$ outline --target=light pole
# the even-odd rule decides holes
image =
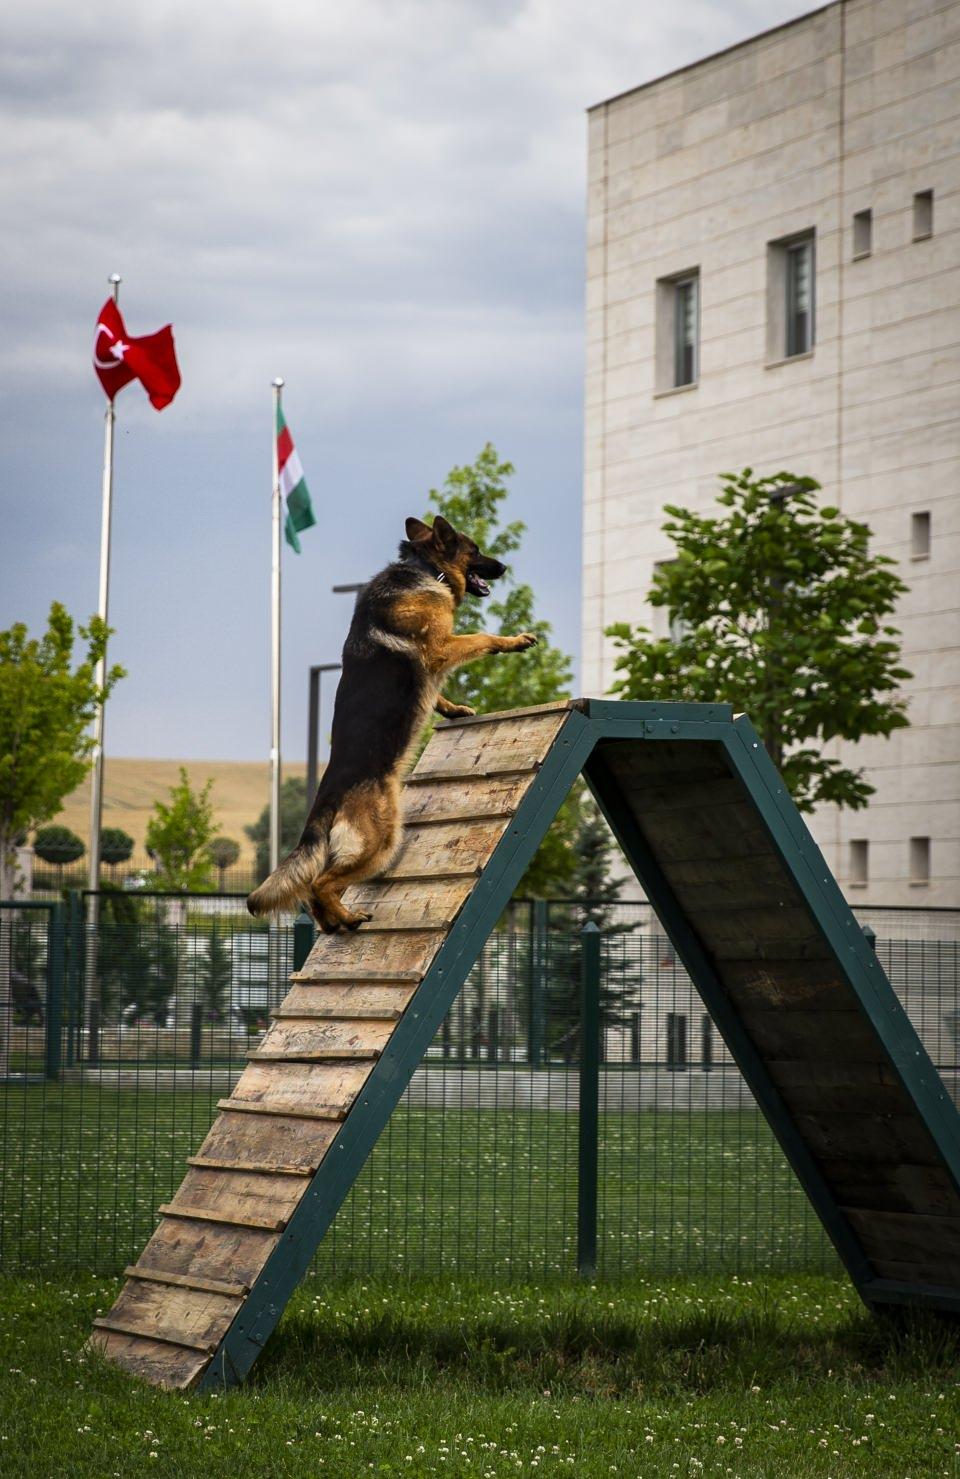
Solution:
[[[321,703],[321,680],[324,673],[341,670],[341,663],[327,663],[310,666],[309,671],[307,759],[306,784],[308,812],[312,805],[318,782],[319,727]],[[363,589],[364,582],[333,585],[332,592],[336,594],[354,594]]]

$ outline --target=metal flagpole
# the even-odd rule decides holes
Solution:
[[[272,718],[270,762],[270,812],[269,859],[271,872],[278,866],[280,855],[280,693],[281,649],[281,497],[279,471],[278,430],[283,379],[279,377],[272,381],[273,397],[273,457],[271,601],[272,630],[271,659]]]
[[[89,1040],[88,1055],[94,1062],[98,1056],[100,1004],[97,988],[96,933],[99,914],[99,895],[101,848],[105,703],[101,703],[95,713],[91,800],[88,879],[88,923],[90,927],[90,946],[87,987]],[[104,623],[108,621],[115,413],[114,400],[109,398],[105,418],[98,614]],[[95,669],[95,683],[102,688],[106,679],[106,653],[105,649]],[[118,302],[121,276],[114,272],[109,279],[113,301]]]

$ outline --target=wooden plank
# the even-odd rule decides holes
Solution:
[[[391,1038],[394,1024],[390,1022],[362,1020],[276,1020],[259,1044],[255,1055],[287,1056],[291,1057],[327,1053],[358,1057],[371,1052],[379,1053]]]
[[[298,983],[291,987],[278,1009],[285,1014],[315,1010],[358,1020],[365,1017],[377,1018],[381,1013],[385,1021],[395,1014],[401,1014],[416,990],[414,983],[400,985],[386,984]]]
[[[518,769],[512,766],[496,767],[479,767],[462,771],[453,769],[421,770],[409,774],[404,780],[404,789],[453,781],[487,780],[495,778],[523,778],[532,779],[537,767]]]
[[[201,1156],[191,1156],[186,1158],[188,1166],[217,1171],[243,1171],[250,1174],[259,1174],[280,1175],[290,1177],[309,1177],[316,1171],[316,1166],[299,1167],[290,1165],[267,1162],[238,1162]]]
[[[158,1214],[166,1217],[211,1222],[271,1231],[282,1231],[286,1224],[284,1219],[274,1217],[259,1219],[229,1215],[225,1212],[212,1211],[198,1206],[184,1206],[173,1203],[159,1205]]]
[[[332,1106],[344,1110],[348,1108],[365,1083],[371,1068],[369,1063],[320,1064],[278,1063],[263,1064],[250,1062],[233,1089],[232,1100],[267,1105],[281,1101],[287,1108],[298,1105],[308,1109]]]
[[[213,1355],[217,1342],[199,1341],[187,1337],[175,1339],[164,1334],[156,1333],[151,1338],[159,1342],[204,1353],[209,1356]],[[136,1325],[108,1317],[95,1317],[92,1322],[94,1329],[114,1334],[122,1334],[136,1338],[140,1333]]]
[[[704,778],[679,779],[684,773],[680,769],[662,776],[658,765],[651,766],[649,780],[631,774],[630,801],[632,806],[645,817],[686,811],[702,812],[720,806],[748,803],[744,787],[739,778],[724,768]]]
[[[941,1164],[939,1154],[931,1138],[917,1115],[834,1113],[801,1113],[794,1116],[797,1129],[819,1161],[853,1159],[865,1164],[895,1164],[902,1161],[933,1166]]]
[[[886,1061],[833,1063],[806,1059],[799,1061],[768,1060],[767,1067],[774,1082],[779,1088],[788,1107],[796,1111],[848,1111],[860,1113],[880,1112],[909,1113],[913,1105],[893,1067]]]
[[[877,1274],[884,1278],[904,1283],[942,1289],[947,1285],[955,1295],[957,1285],[960,1285],[960,1260],[939,1256],[935,1259],[901,1260],[876,1256],[870,1260]]]
[[[185,1221],[179,1218],[161,1221],[138,1259],[138,1268],[217,1280],[252,1285],[278,1240],[276,1233],[197,1221]]]
[[[441,945],[443,937],[434,930],[400,931],[388,937],[362,929],[354,933],[318,936],[302,971],[292,978],[300,982],[321,979],[347,981],[384,981],[422,978]]]
[[[441,820],[448,822],[478,818],[512,817],[533,780],[533,772],[487,777],[474,776],[461,780],[445,779],[434,785],[422,781],[404,790],[402,797],[405,825],[410,826],[418,824],[432,825]]]
[[[635,806],[630,795],[629,804],[658,861],[663,865],[687,861],[702,862],[713,859],[726,860],[754,860],[757,867],[765,866],[768,858],[772,861],[776,858],[769,836],[760,817],[748,802],[735,802],[694,813],[678,812],[645,814]]]
[[[402,847],[391,868],[391,874],[397,879],[411,875],[420,879],[453,873],[465,875],[485,866],[509,824],[509,817],[486,822],[468,823],[453,822],[426,827],[407,829]]]
[[[699,860],[665,864],[663,870],[680,903],[688,910],[722,910],[755,909],[761,906],[776,908],[795,905],[798,896],[783,871],[774,868],[772,860],[766,860],[763,869],[759,870],[747,860]]]
[[[186,1212],[194,1206],[245,1225],[255,1224],[268,1225],[279,1218],[286,1222],[304,1192],[303,1178],[236,1170],[211,1169],[190,1166],[177,1192],[175,1205],[179,1211]]]
[[[266,1104],[255,1100],[243,1101],[232,1098],[219,1100],[217,1106],[220,1110],[234,1114],[238,1113],[315,1120],[319,1122],[336,1122],[344,1119],[347,1111],[346,1107],[321,1104],[313,1105],[286,1102],[278,1098]]]
[[[291,1062],[316,1063],[339,1061],[355,1061],[374,1062],[380,1055],[380,1050],[347,1049],[334,1047],[312,1051],[286,1052],[274,1052],[267,1050],[251,1050],[246,1055],[247,1061],[265,1063],[287,1063]]]
[[[129,1264],[124,1270],[125,1277],[155,1282],[175,1286],[217,1293],[237,1298],[243,1298],[249,1291],[249,1285],[239,1283],[206,1279],[198,1275],[184,1275],[164,1272]]]
[[[344,903],[349,908],[371,912],[379,928],[388,929],[398,924],[431,929],[445,927],[454,920],[473,889],[477,875],[473,873],[468,876],[384,881],[372,880],[349,888],[344,895]]]
[[[89,1344],[100,1351],[106,1359],[139,1379],[167,1390],[185,1390],[194,1384],[209,1363],[209,1355],[150,1339],[99,1330]]]
[[[885,1055],[878,1038],[864,1015],[856,1012],[832,1013],[829,1019],[829,1031],[825,1030],[823,1017],[817,1012],[794,1011],[788,1014],[777,1011],[759,1011],[752,1009],[741,1013],[741,1019],[749,1034],[769,1065],[775,1060],[808,1060],[834,1064],[875,1064],[883,1060]]]
[[[837,962],[831,959],[765,961],[726,958],[719,964],[719,973],[730,996],[741,1010],[774,1009],[785,1012],[806,1011],[821,1013],[858,1010],[859,1001]]]
[[[643,785],[663,784],[674,779],[677,785],[695,784],[730,775],[731,768],[722,744],[714,741],[681,741],[656,738],[631,741],[615,740],[601,741],[597,748],[607,766],[618,780],[627,796]]]
[[[281,1020],[306,1022],[310,1021],[373,1022],[386,1022],[395,1023],[402,1014],[398,1009],[373,1011],[321,1008],[299,1007],[287,1008],[282,1005],[269,1014],[273,1020]]]
[[[949,1258],[956,1266],[960,1266],[960,1219],[950,1216],[934,1216],[911,1212],[895,1212],[875,1208],[841,1207],[842,1211],[857,1233],[868,1255],[897,1260],[933,1262],[943,1257]]]
[[[707,950],[717,961],[731,955],[737,959],[828,959],[830,954],[828,944],[804,907],[781,906],[749,909],[687,909],[688,917]]]
[[[215,1346],[231,1323],[242,1301],[241,1297],[135,1280],[125,1285],[105,1319],[126,1328],[127,1332],[156,1339],[164,1339],[200,1348]]]
[[[198,1152],[201,1156],[216,1159],[227,1159],[240,1164],[247,1162],[258,1164],[273,1160],[287,1166],[310,1170],[319,1165],[339,1129],[339,1119],[306,1120],[281,1116],[239,1112],[220,1115],[211,1127]]]
[[[439,721],[435,727],[440,730],[517,720],[527,721],[533,717],[549,714],[567,713],[573,709],[585,709],[586,700],[575,699],[547,703],[528,707],[475,715]]]
[[[867,1165],[847,1160],[821,1162],[821,1170],[840,1204],[863,1209],[874,1207],[887,1211],[916,1212],[932,1215],[960,1216],[960,1198],[946,1170],[941,1166],[901,1164]]]
[[[357,990],[377,985],[401,985],[418,982],[423,978],[419,970],[392,971],[364,970],[330,966],[309,972],[305,970],[291,973],[288,979],[293,984],[304,983],[314,986],[328,985],[335,986],[349,985]]]
[[[479,725],[456,725],[436,730],[413,772],[414,776],[425,773],[441,774],[446,773],[462,774],[480,770],[533,769],[542,761],[567,718],[567,710],[558,710],[531,716],[519,724],[505,719]]]

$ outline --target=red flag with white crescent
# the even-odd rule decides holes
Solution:
[[[111,402],[119,391],[132,380],[140,379],[155,410],[161,410],[173,400],[182,382],[176,359],[172,328],[169,324],[154,334],[135,338],[127,334],[118,305],[109,297],[101,310],[96,327],[93,354],[94,369],[105,393]]]

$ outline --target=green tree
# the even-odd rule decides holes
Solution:
[[[213,839],[209,845],[208,850],[212,860],[218,871],[218,886],[220,893],[224,891],[226,870],[236,863],[240,855],[240,844],[233,839],[222,836]]]
[[[801,811],[826,802],[855,809],[865,806],[874,788],[856,771],[823,753],[830,740],[885,736],[908,724],[906,705],[896,692],[909,673],[900,665],[899,631],[886,621],[906,587],[894,572],[892,559],[869,553],[869,527],[815,501],[819,483],[784,472],[762,479],[749,470],[721,476],[720,514],[710,517],[668,504],[664,529],[676,546],[675,559],[660,566],[648,594],[650,604],[670,611],[675,635],[657,641],[645,627],[620,624],[607,629],[619,651],[613,692],[624,698],[729,702],[750,715]]]
[[[527,526],[519,520],[504,522],[504,505],[509,496],[508,479],[514,475],[514,465],[501,459],[493,446],[488,442],[472,464],[452,468],[442,488],[430,490],[427,520],[441,513],[453,526],[471,536],[484,551],[508,565],[507,573],[495,588],[496,595],[486,600],[467,595],[454,616],[456,632],[491,630],[509,635],[527,630],[536,634],[540,642],[520,658],[495,654],[457,669],[444,683],[444,693],[452,702],[469,705],[481,713],[558,701],[569,697],[572,677],[571,658],[550,643],[551,624],[536,617],[533,591],[529,585],[516,582],[508,558],[519,550]],[[542,897],[566,891],[572,876],[572,841],[577,823],[578,797],[566,802],[517,889],[518,895]]]
[[[307,813],[306,788],[305,779],[298,777],[288,777],[282,781],[280,792],[280,855],[284,855],[296,845],[302,832]],[[246,834],[255,846],[255,867],[257,880],[262,881],[269,874],[269,835],[270,813],[268,804],[260,814],[256,822],[245,827]]]
[[[71,829],[59,824],[52,824],[38,829],[34,837],[33,846],[35,854],[45,862],[57,867],[61,887],[64,867],[80,859],[86,850],[83,841]]]
[[[208,1016],[219,1021],[225,1015],[232,979],[232,956],[230,946],[214,920],[211,930],[205,959],[202,965],[199,980],[201,998]]]
[[[146,832],[146,847],[158,864],[156,887],[162,890],[202,891],[212,888],[212,859],[208,849],[217,829],[210,797],[213,781],[211,777],[199,791],[192,790],[186,768],[181,766],[179,783],[169,789],[170,803],[156,801]]]
[[[152,957],[141,921],[141,902],[114,883],[103,881],[100,892],[97,952],[97,974],[101,1008],[104,1020],[116,1018],[123,1007],[135,1002],[142,991],[142,983],[151,971]]]
[[[12,896],[15,839],[58,813],[64,797],[79,785],[90,766],[93,740],[89,729],[95,712],[124,673],[118,665],[109,669],[102,689],[95,681],[96,664],[104,656],[110,629],[97,617],[75,631],[73,620],[59,602],[50,607],[47,631],[38,639],[30,639],[26,626],[20,622],[0,634],[0,899]],[[75,635],[86,648],[74,667]]]
[[[134,839],[122,829],[109,827],[101,830],[101,858],[104,863],[112,867],[129,859],[132,855],[134,844]]]

